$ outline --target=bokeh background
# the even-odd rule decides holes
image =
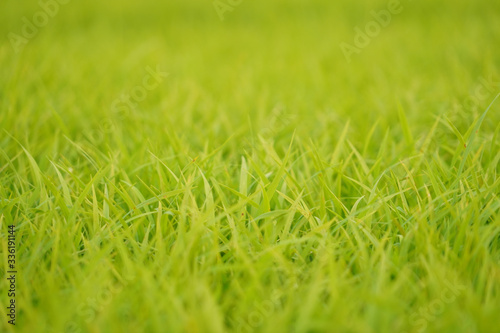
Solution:
[[[400,1],[403,8],[379,34],[348,63],[339,46],[342,42],[353,44],[355,26],[362,28],[373,19],[370,11],[386,9],[389,1],[243,1],[225,14],[222,22],[211,1],[84,1],[72,1],[61,6],[58,12],[18,54],[14,53],[7,37],[8,32],[20,33],[24,16],[30,19],[40,8],[39,2],[3,0],[1,6],[1,29],[5,38],[0,50],[1,70],[0,88],[2,113],[24,113],[25,117],[3,117],[0,122],[12,135],[29,132],[35,138],[49,128],[51,132],[61,132],[77,141],[84,141],[106,116],[115,117],[110,110],[111,103],[121,94],[141,83],[147,66],[159,66],[171,75],[128,116],[133,122],[117,122],[117,135],[131,139],[123,142],[131,150],[153,133],[176,133],[187,140],[194,150],[203,148],[206,144],[217,146],[231,135],[246,135],[267,124],[275,107],[286,108],[285,114],[302,115],[299,123],[291,123],[301,135],[314,137],[321,132],[339,130],[348,118],[363,119],[352,123],[353,138],[369,131],[375,121],[379,121],[382,128],[386,128],[397,119],[397,102],[401,103],[417,133],[425,132],[437,115],[447,114],[460,130],[466,130],[472,119],[492,101],[493,93],[460,113],[462,102],[473,94],[481,77],[499,79],[498,43],[500,38],[499,3],[492,1]],[[374,142],[381,141],[382,130],[375,133]]]

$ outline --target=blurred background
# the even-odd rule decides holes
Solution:
[[[77,141],[90,141],[97,145],[114,140],[107,134],[94,133],[106,117],[113,118],[113,134],[131,148],[155,133],[177,133],[196,150],[208,144],[216,146],[232,135],[248,136],[248,140],[273,119],[290,114],[295,121],[281,121],[280,131],[292,127],[305,137],[315,137],[326,132],[340,130],[348,119],[352,120],[352,138],[362,137],[378,120],[381,128],[388,127],[397,119],[397,102],[401,103],[417,135],[425,132],[440,114],[446,114],[464,132],[474,117],[489,104],[495,95],[492,91],[465,110],[461,106],[481,82],[481,78],[494,78],[497,83],[493,90],[499,91],[500,3],[495,1],[440,0],[400,1],[401,11],[358,53],[353,53],[349,63],[339,45],[344,42],[353,45],[357,27],[364,29],[367,23],[374,20],[372,11],[386,10],[390,1],[281,1],[245,0],[233,5],[228,1],[70,1],[60,4],[56,14],[15,52],[9,33],[22,36],[24,17],[33,23],[33,16],[44,8],[41,4],[55,2],[3,0],[0,6],[0,27],[3,39],[0,50],[0,125],[16,137],[28,134],[35,138],[48,129],[53,133],[62,133]],[[147,66],[168,72],[169,76],[129,113],[121,118],[112,112],[110,105],[120,96],[142,83]],[[227,9],[221,16],[215,4]],[[375,140],[385,135],[382,130],[375,133]],[[26,116],[7,117],[7,112]]]
[[[177,173],[190,165],[198,173],[193,161],[199,156],[204,174],[236,189],[244,152],[261,149],[254,159],[265,173],[276,171],[276,163],[258,141],[270,142],[279,154],[287,149],[295,132],[296,156],[309,149],[309,154],[295,164],[300,185],[311,183],[307,191],[313,206],[321,188],[313,179],[320,171],[320,165],[338,162],[330,157],[345,128],[350,145],[345,144],[337,157],[348,160],[353,156],[352,147],[357,147],[365,168],[371,167],[374,174],[405,158],[419,154],[427,135],[432,132],[425,154],[449,162],[464,145],[448,123],[464,134],[500,91],[500,0],[401,0],[399,4],[385,0],[368,1],[296,0],[189,0],[157,1],[0,0],[0,172],[7,174],[1,186],[23,199],[38,181],[28,174],[33,161],[23,158],[20,143],[33,157],[42,173],[57,179],[51,160],[64,167],[72,193],[88,193],[87,182],[105,164],[126,184],[136,182],[137,192],[157,195],[164,184],[156,172],[158,161],[149,154],[150,150]],[[101,282],[101,268],[94,256],[80,257],[80,249],[71,252],[60,249],[64,261],[54,275],[54,264],[32,265],[25,268],[22,282],[38,292],[23,294],[21,310],[32,315],[23,324],[28,332],[54,321],[56,327],[64,327],[66,319],[75,317],[76,305]],[[479,143],[490,142],[482,161],[497,161],[499,112],[491,111],[482,126]],[[135,285],[123,299],[138,313],[137,328],[150,316],[141,304],[156,304],[156,298],[144,303],[142,285]],[[239,285],[229,292],[221,288],[221,303],[225,315],[233,312],[232,306],[240,306],[239,312],[248,313],[248,308],[238,303]],[[393,311],[379,321],[403,317],[404,308],[389,302],[378,312],[370,312],[360,304],[359,312],[377,321],[379,313]],[[110,325],[128,325],[121,317],[106,313],[99,322],[87,321],[94,332],[111,331]],[[52,210],[40,214],[37,193],[24,204],[27,218],[43,217],[52,222]],[[358,185],[342,186],[343,202],[350,206],[358,204]],[[198,299],[193,297],[185,313],[193,316],[192,333],[211,320],[197,321]],[[353,325],[341,298],[332,316],[346,325]],[[175,292],[191,291],[180,270],[176,284],[164,283]],[[92,220],[88,197],[77,218]],[[397,9],[386,24],[380,24],[374,15]],[[405,115],[416,144],[408,143],[401,115]],[[352,159],[346,172],[354,178],[358,175],[358,159]],[[400,298],[400,289],[393,289],[392,300],[410,304],[411,297]],[[323,157],[317,172],[307,162],[316,155]],[[478,322],[488,326],[497,312],[493,309]],[[163,300],[162,309],[173,308],[155,288],[149,293]],[[363,293],[351,293],[341,285],[356,304],[356,297],[365,297]],[[372,321],[356,323],[369,332]],[[47,254],[52,245],[52,233],[44,247]],[[480,300],[469,313],[481,312]],[[99,183],[98,196],[109,190]],[[157,260],[154,266],[163,271],[164,262]],[[26,257],[38,250],[26,247]],[[197,191],[204,192],[201,177]],[[16,162],[9,168],[5,167],[11,159]],[[193,286],[199,286],[198,280],[190,279]],[[346,56],[346,44],[353,53]],[[456,162],[436,165],[456,166]],[[61,237],[61,244],[72,242]],[[180,312],[172,311],[175,321]],[[250,287],[247,294],[256,295]],[[405,169],[398,176],[406,177]]]

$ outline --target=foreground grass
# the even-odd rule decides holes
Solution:
[[[221,22],[210,2],[122,3],[75,2],[62,6],[58,14],[17,54],[7,41],[0,49],[0,219],[2,238],[2,273],[7,269],[7,225],[17,226],[17,327],[6,324],[7,283],[2,274],[0,331],[51,332],[498,332],[500,308],[500,155],[498,82],[500,61],[495,55],[500,36],[498,6],[487,1],[467,2],[422,1],[405,4],[405,10],[348,64],[338,45],[355,37],[352,28],[369,22],[369,11],[386,7],[385,1],[331,4],[318,0],[307,4],[297,1],[243,2]],[[20,31],[21,17],[38,11],[37,3],[5,3],[1,31]],[[132,109],[119,99],[150,81],[151,71],[159,72],[156,83]],[[492,82],[476,94],[484,79]]]

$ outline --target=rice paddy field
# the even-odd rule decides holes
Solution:
[[[2,0],[0,7],[0,268],[0,332],[94,333],[117,332],[267,332],[271,333],[370,332],[500,332],[500,97],[500,2],[489,0],[374,0],[338,1],[316,0],[188,0],[152,1]]]

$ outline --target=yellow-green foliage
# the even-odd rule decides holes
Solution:
[[[500,1],[487,0],[352,1],[312,0],[223,0],[123,1],[2,0],[0,11],[0,129],[0,231],[1,235],[0,332],[131,332],[499,332],[500,305],[500,98],[493,102],[500,90]],[[9,224],[16,227],[16,327],[8,323],[7,237]]]

